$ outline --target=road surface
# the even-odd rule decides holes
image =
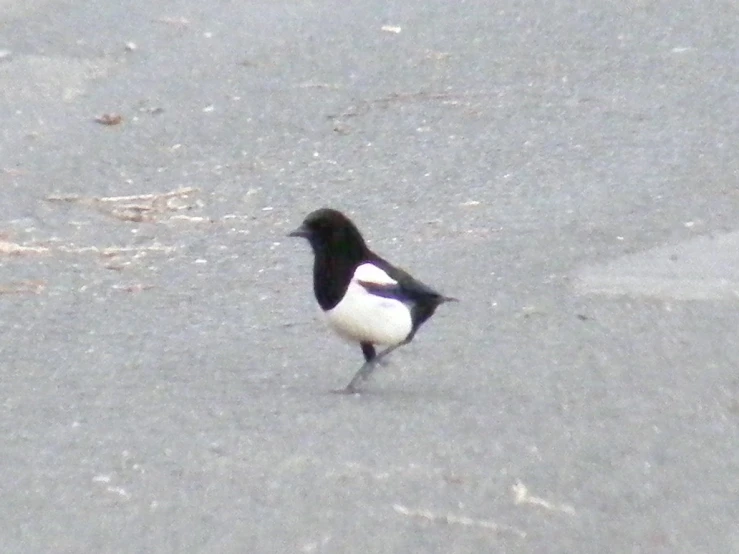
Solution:
[[[739,552],[739,248],[739,11],[733,2],[575,2],[313,1],[9,2],[0,1],[0,495],[0,549],[3,553],[484,552]],[[325,332],[310,291],[311,256],[305,244],[284,237],[306,213],[322,205],[346,210],[365,231],[372,247],[461,303],[443,307],[411,345],[397,352],[360,396],[339,397],[327,391],[347,384],[362,355]]]

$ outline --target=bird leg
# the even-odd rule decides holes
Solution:
[[[373,344],[368,342],[361,342],[360,345],[366,362],[370,361],[376,357],[376,351]]]
[[[410,339],[406,339],[405,341],[389,347],[373,357],[368,357],[364,345],[362,345],[363,351],[367,360],[360,368],[347,386],[337,392],[348,394],[353,394],[358,392],[357,387],[359,383],[367,379],[374,369],[377,364],[382,362],[385,357],[398,348],[410,342]]]
[[[360,345],[366,362],[373,360],[376,356],[376,351],[373,343],[363,342]],[[382,366],[386,366],[387,362],[384,358],[376,362]]]

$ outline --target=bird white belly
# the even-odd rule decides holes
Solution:
[[[367,342],[383,345],[395,345],[405,340],[412,330],[412,320],[408,307],[398,300],[377,296],[369,293],[359,284],[351,282],[343,299],[332,309],[325,312],[329,325],[339,334],[345,338],[359,342]]]

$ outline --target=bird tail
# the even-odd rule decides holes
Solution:
[[[440,295],[439,302],[441,304],[448,302],[460,302],[457,298]]]

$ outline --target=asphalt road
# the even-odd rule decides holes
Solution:
[[[735,2],[447,1],[340,2],[226,1],[1,1],[0,16],[0,551],[5,553],[482,552],[739,552],[739,247],[739,9]],[[348,382],[362,355],[325,332],[312,299],[308,245],[283,237],[308,211],[326,204],[350,212],[376,249],[462,303],[444,306],[410,346],[400,350],[358,397],[328,394]]]

